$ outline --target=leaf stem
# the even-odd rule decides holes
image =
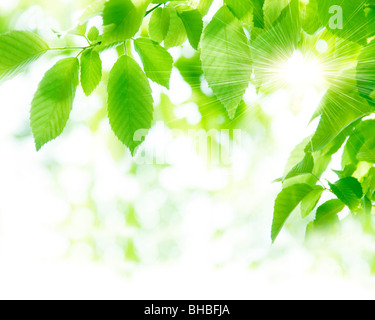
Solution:
[[[85,49],[90,47],[57,47],[55,48],[49,48],[48,50],[66,51],[70,50],[74,51],[72,50],[80,50]]]
[[[97,43],[89,45],[90,46],[82,47],[61,47],[49,48],[48,50],[66,51],[82,50],[84,50],[83,51],[97,46],[101,44],[101,42],[97,42]]]
[[[160,3],[151,9],[146,12],[145,17],[146,17],[155,10],[163,5],[164,5],[170,1],[166,1],[162,3]]]

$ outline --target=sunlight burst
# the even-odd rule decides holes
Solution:
[[[309,87],[319,87],[324,84],[325,80],[324,75],[324,71],[318,59],[314,57],[310,57],[306,56],[300,51],[296,50],[288,60],[281,63],[277,70],[279,80],[289,87],[293,90],[303,90]]]

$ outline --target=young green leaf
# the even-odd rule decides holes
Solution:
[[[108,115],[111,127],[118,139],[128,147],[134,156],[137,145],[141,144],[143,137],[151,127],[153,115],[153,103],[152,92],[147,78],[137,63],[131,58],[127,56],[122,56],[117,61],[110,72],[108,84]]]
[[[273,23],[267,31],[260,34],[252,43],[251,53],[254,66],[255,80],[255,84],[259,87],[263,86],[272,90],[280,84],[276,83],[279,81],[273,70],[277,69],[280,62],[287,57],[291,57],[298,47],[301,37],[301,32],[302,30],[299,11],[299,2],[296,0],[292,0],[281,12],[277,19]],[[272,4],[272,8],[279,5]]]
[[[298,205],[313,189],[310,185],[302,184],[296,184],[292,186],[284,189],[279,193],[275,202],[274,215],[272,225],[271,238],[273,243],[275,241],[286,221],[290,215]]]
[[[178,46],[182,45],[186,40],[187,39],[187,35],[184,24],[180,17],[179,17],[175,8],[171,7],[167,7],[163,9],[169,11],[169,26],[168,31],[164,39],[164,47],[167,49]]]
[[[356,127],[355,130],[351,133],[347,142],[344,148],[342,159],[342,168],[350,165],[357,165],[359,161],[357,157],[359,151],[363,146],[365,142],[375,136],[375,120],[372,119],[370,120],[361,121]]]
[[[301,9],[302,22],[302,26],[304,31],[311,35],[315,34],[322,26],[321,20],[319,19],[318,6],[318,0],[309,0],[308,4],[304,6],[302,10]]]
[[[95,89],[98,85],[101,79],[102,75],[102,62],[98,53],[92,49],[84,52],[81,57],[81,82],[82,88],[86,96],[89,96]]]
[[[216,14],[212,20],[205,29],[201,42],[201,58],[203,70],[207,81],[216,96],[226,108],[231,119],[234,118],[237,108],[241,101],[250,81],[252,70],[249,45],[247,43],[247,39],[241,25],[228,8],[224,5]]]
[[[306,153],[304,159],[299,163],[286,175],[285,180],[288,179],[295,177],[299,175],[308,174],[313,172],[314,166],[314,159],[311,153],[307,152],[309,153]]]
[[[149,26],[148,25],[149,34],[151,39],[160,43],[165,39],[169,30],[170,22],[170,11],[166,8],[157,8],[153,13],[150,19]]]
[[[152,80],[161,85],[169,89],[169,82],[172,70],[173,64],[173,59],[171,55],[162,47],[156,42],[145,38],[139,38],[134,41],[135,50],[138,52],[142,61],[146,75]]]
[[[203,23],[202,16],[199,10],[193,9],[189,10],[177,10],[177,12],[185,27],[186,32],[190,43],[193,48],[197,50],[198,48],[203,29]]]
[[[40,37],[33,33],[28,31],[12,31],[8,33],[0,35],[0,80],[11,78],[19,73],[29,64],[37,59],[49,49],[49,47]]]
[[[139,29],[141,25],[148,6],[151,2],[151,0],[139,0],[135,1],[129,0],[110,0],[105,3],[103,14],[103,24],[105,28],[103,36],[103,42],[106,44],[124,41],[134,36]]]
[[[213,0],[200,0],[197,8],[204,17],[208,12],[213,2]]]
[[[94,26],[92,27],[91,27],[87,34],[87,38],[91,41],[96,41],[98,38],[99,34],[99,30]]]
[[[39,150],[43,145],[59,136],[65,127],[71,111],[76,91],[79,81],[78,77],[79,71],[79,62],[77,58],[67,58],[57,62],[44,76],[38,87],[31,104],[31,111],[30,118],[31,126],[35,141],[36,149]]]
[[[357,155],[357,159],[360,161],[365,161],[371,163],[375,163],[375,139],[373,136],[372,138],[370,137],[363,145],[359,151]]]
[[[311,140],[311,144],[309,145],[310,151],[316,152],[322,149],[333,140],[350,125],[373,112],[373,108],[369,104],[364,98],[360,97],[353,81],[346,81],[350,78],[343,77],[340,85],[334,85],[328,90],[321,103],[319,109],[322,116],[321,117],[317,130]]]
[[[323,204],[318,208],[316,213],[316,217],[314,221],[314,224],[321,224],[325,222],[329,221],[333,219],[337,219],[337,214],[341,212],[345,207],[345,205],[341,200],[337,199],[333,199],[328,201]]]
[[[321,197],[324,190],[321,186],[317,186],[302,200],[301,205],[301,214],[302,218],[304,218],[308,216],[314,209],[318,203]]]
[[[356,71],[357,71],[356,77],[357,81],[357,85],[359,94],[366,99],[372,101],[370,96],[375,90],[375,41],[373,41],[363,48],[358,58],[358,62]]]
[[[253,0],[245,0],[241,1],[235,0],[224,0],[224,2],[232,12],[238,19],[241,19],[252,12],[254,7]]]

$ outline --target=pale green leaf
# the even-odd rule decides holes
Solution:
[[[89,96],[95,89],[98,85],[101,79],[102,75],[102,62],[99,55],[97,51],[91,50],[87,50],[82,54],[81,59],[81,82],[82,88],[86,96]]]
[[[33,33],[28,31],[12,31],[8,33],[0,35],[0,80],[11,78],[19,73],[29,64],[34,61],[47,51],[49,47],[40,37]]]
[[[43,145],[59,136],[65,127],[71,111],[77,87],[79,82],[78,78],[79,70],[79,62],[77,58],[67,58],[57,62],[49,71],[47,71],[39,85],[32,101],[30,118],[31,126],[35,141],[36,149],[39,150]]]
[[[350,125],[356,121],[372,113],[373,109],[364,98],[361,98],[356,91],[341,91],[337,90],[337,87],[333,86],[326,94],[321,103],[320,109],[322,114],[317,130],[311,140],[311,143],[308,148],[314,152],[322,149],[333,140]]]
[[[142,61],[146,75],[152,80],[169,89],[169,82],[172,70],[173,64],[173,59],[171,55],[162,47],[156,42],[145,38],[139,38],[134,41],[135,50],[138,52]]]
[[[103,43],[106,44],[124,41],[134,36],[139,29],[141,25],[148,6],[151,2],[151,0],[110,0],[105,3],[103,14],[103,24],[105,27],[103,37]]]
[[[150,37],[151,39],[160,43],[164,40],[169,30],[170,20],[170,12],[168,9],[164,8],[158,8],[152,13],[149,24],[148,28]]]
[[[321,186],[317,186],[302,200],[301,205],[301,214],[302,218],[304,218],[308,216],[314,209],[318,203],[321,197],[324,190]]]
[[[91,41],[96,41],[98,38],[99,34],[99,30],[94,26],[92,27],[91,27],[87,34],[87,38]]]
[[[133,155],[137,146],[141,143],[145,135],[151,127],[151,122],[153,118],[153,101],[151,89],[147,78],[137,63],[131,58],[127,56],[122,56],[117,61],[110,72],[108,84],[108,115],[111,127],[118,139],[128,147]]]
[[[187,35],[184,24],[181,19],[178,15],[176,9],[172,7],[167,7],[163,10],[167,10],[169,13],[169,26],[168,31],[164,39],[164,47],[167,49],[178,46],[182,45],[186,40],[187,39]]]
[[[314,166],[314,159],[311,153],[307,152],[309,153],[306,153],[303,160],[290,170],[290,172],[286,175],[285,180],[288,179],[301,175],[307,174],[311,174],[313,172]]]
[[[178,14],[184,25],[190,43],[193,48],[197,50],[199,44],[203,29],[203,22],[201,13],[197,10],[193,10],[177,10]]]
[[[203,70],[208,83],[215,95],[227,109],[230,118],[234,118],[237,108],[241,101],[250,81],[252,70],[250,54],[250,48],[247,42],[247,39],[241,25],[228,8],[224,5],[216,14],[205,30],[201,42],[201,58]]]
[[[248,14],[252,13],[253,9],[253,0],[241,0],[243,1],[235,0],[224,0],[224,2],[232,12],[239,20]]]
[[[290,215],[298,205],[313,189],[310,185],[302,184],[296,184],[292,186],[284,189],[279,193],[275,202],[274,213],[272,225],[271,237],[273,242],[275,241],[286,221]]]

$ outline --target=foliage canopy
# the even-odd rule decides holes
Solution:
[[[327,90],[312,120],[320,118],[315,134],[301,142],[292,153],[283,177],[277,180],[283,184],[275,203],[271,237],[274,242],[289,217],[299,205],[303,220],[315,213],[307,230],[311,230],[327,222],[336,223],[338,214],[346,208],[356,215],[371,215],[375,192],[375,121],[370,117],[374,114],[375,68],[375,1],[368,0],[225,0],[222,6],[206,24],[204,19],[214,0],[167,1],[163,0],[96,0],[86,8],[73,32],[86,39],[88,44],[84,47],[51,48],[39,35],[29,31],[13,31],[0,35],[0,80],[7,80],[15,76],[48,51],[68,52],[77,51],[74,57],[64,57],[45,73],[31,102],[30,123],[37,150],[60,135],[68,122],[79,83],[87,96],[92,94],[101,81],[105,81],[108,95],[107,113],[112,130],[133,155],[145,136],[139,137],[139,130],[145,133],[152,127],[154,109],[152,92],[149,80],[168,89],[173,66],[178,67],[187,82],[193,86],[199,85],[194,81],[203,74],[216,99],[226,110],[228,120],[235,119],[249,84],[254,84],[259,92],[269,93],[289,84],[280,77],[278,68],[281,62],[297,53],[319,60]],[[197,52],[199,65],[181,67],[181,61],[174,62],[168,49],[182,45],[187,41]],[[102,63],[100,55],[105,50],[117,50],[119,57],[106,80],[102,76]],[[341,170],[336,170],[337,180],[322,183],[321,179],[335,155],[342,155]],[[102,28],[87,28],[88,22],[98,16],[102,17]],[[147,34],[138,32],[147,24]],[[343,13],[341,24],[337,21],[339,12]],[[327,193],[331,199],[321,201]],[[138,64],[135,53],[142,63]]]

